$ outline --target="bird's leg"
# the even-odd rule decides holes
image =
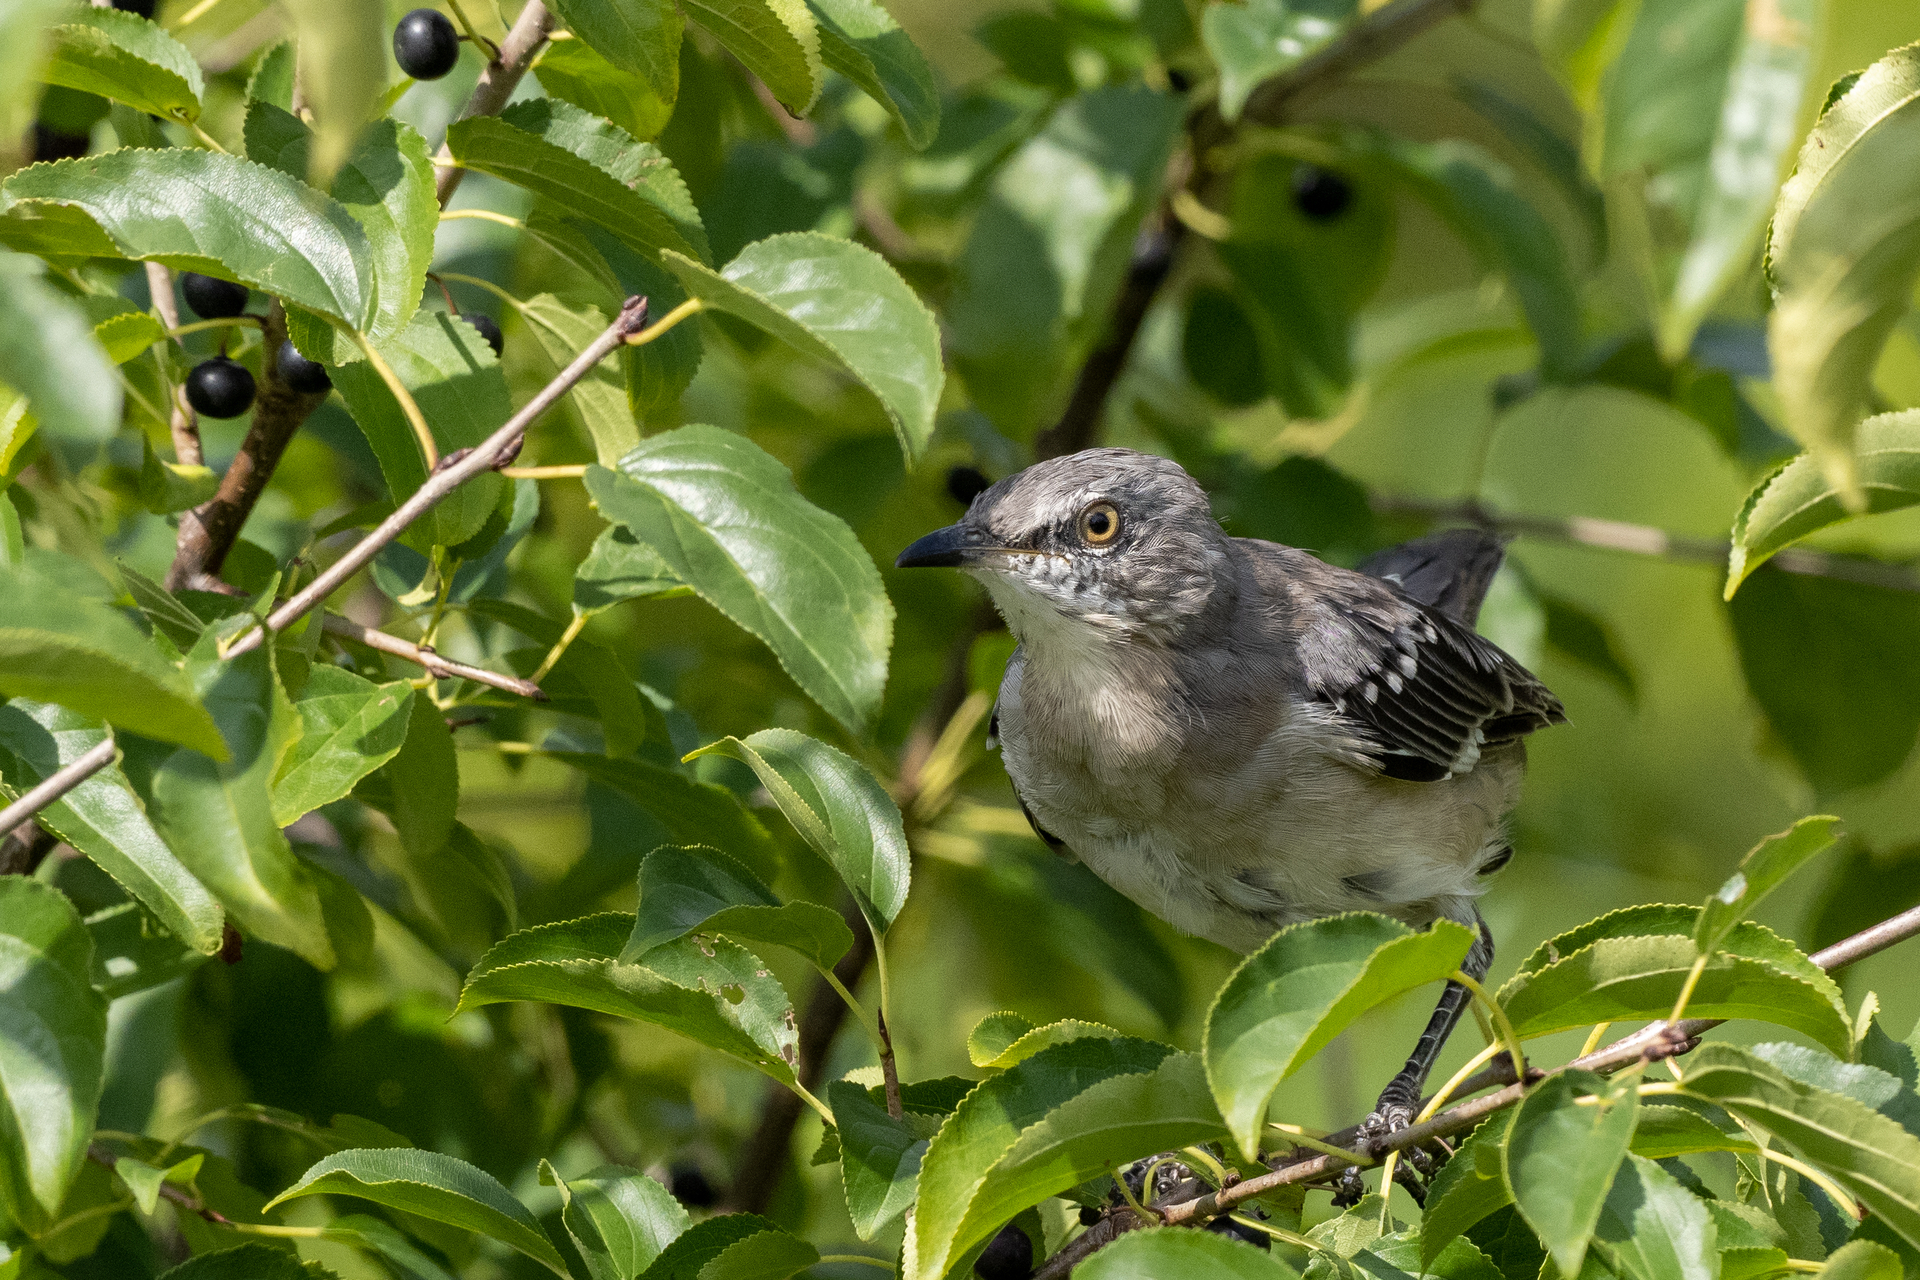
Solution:
[[[1406,1064],[1380,1094],[1373,1112],[1361,1123],[1361,1142],[1370,1142],[1409,1127],[1416,1116],[1428,1076],[1441,1051],[1466,1008],[1471,996],[1462,984],[1449,979],[1429,1021]],[[1480,934],[1462,962],[1461,970],[1476,981],[1482,980],[1490,968],[1495,948],[1490,930],[1476,910],[1475,919]],[[1334,1204],[1345,1207],[1356,1203],[1366,1193],[1359,1169],[1352,1166],[1343,1173]],[[1406,1162],[1423,1174],[1429,1171],[1431,1163],[1425,1152],[1415,1148],[1406,1152]]]

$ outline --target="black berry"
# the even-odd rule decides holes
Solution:
[[[1206,1230],[1240,1240],[1262,1250],[1271,1250],[1271,1239],[1267,1234],[1223,1216],[1212,1220],[1207,1224]]]
[[[156,6],[156,0],[112,0],[112,8],[122,11],[134,13],[141,17],[151,19]]]
[[[90,141],[88,135],[72,134],[53,129],[40,122],[34,124],[34,136],[35,146],[34,157],[36,161],[54,161],[84,156],[88,152]]]
[[[1090,1227],[1101,1221],[1104,1215],[1100,1209],[1090,1206],[1082,1205],[1078,1212],[1078,1220],[1081,1226]]]
[[[962,465],[953,467],[946,475],[946,488],[953,500],[963,506],[969,506],[977,496],[991,485],[991,481],[976,468]]]
[[[290,340],[281,344],[276,355],[275,366],[279,380],[295,391],[305,394],[315,394],[329,390],[332,385],[325,366],[302,356]]]
[[[255,382],[251,373],[242,366],[223,356],[217,356],[201,363],[191,370],[186,381],[186,394],[189,404],[200,414],[211,418],[222,419],[237,417],[248,409],[255,397]]]
[[[1192,87],[1192,78],[1185,72],[1176,68],[1170,68],[1167,73],[1169,87],[1177,93],[1185,93]]]
[[[421,8],[407,13],[395,27],[393,37],[394,56],[400,68],[415,80],[433,80],[445,76],[457,63],[459,51],[459,38],[451,21],[443,14],[433,9]]]
[[[504,345],[504,336],[497,323],[489,316],[483,313],[463,313],[462,318],[466,319],[480,334],[486,341],[497,357],[502,354]]]
[[[187,303],[198,316],[204,319],[213,319],[237,317],[243,313],[250,294],[246,286],[194,272],[186,272],[181,278],[182,293]]]
[[[1295,167],[1291,178],[1295,205],[1304,216],[1315,221],[1330,221],[1340,216],[1352,204],[1353,192],[1351,184],[1342,174],[1303,162]]]
[[[1032,1244],[1026,1233],[1017,1226],[1009,1224],[998,1233],[976,1261],[974,1271],[981,1280],[1024,1280],[1031,1275],[1033,1267]]]
[[[668,1184],[672,1195],[684,1205],[691,1208],[708,1208],[716,1204],[719,1198],[717,1192],[700,1168],[690,1162],[675,1162],[668,1170]]]

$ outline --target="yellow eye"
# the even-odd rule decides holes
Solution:
[[[1084,541],[1090,545],[1098,546],[1110,543],[1117,537],[1121,526],[1121,518],[1118,509],[1109,502],[1095,502],[1080,514],[1079,521],[1079,532]]]

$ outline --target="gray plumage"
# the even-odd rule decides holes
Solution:
[[[1417,926],[1445,917],[1471,923],[1483,873],[1506,859],[1503,820],[1519,796],[1526,733],[1563,720],[1562,706],[1533,675],[1470,628],[1502,550],[1487,536],[1462,530],[1393,549],[1369,564],[1378,577],[1336,568],[1292,547],[1227,536],[1212,517],[1205,493],[1175,462],[1126,450],[1101,448],[1032,466],[982,492],[959,524],[926,537],[902,554],[900,564],[958,566],[983,581],[1019,642],[1001,685],[995,725],[1007,771],[1036,828],[1058,841],[1122,893],[1181,929],[1248,952],[1285,925],[1353,909],[1383,910]]]

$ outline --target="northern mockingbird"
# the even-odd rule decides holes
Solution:
[[[1471,628],[1503,549],[1487,534],[1461,529],[1388,550],[1355,573],[1288,546],[1225,535],[1198,484],[1172,460],[1108,447],[1036,464],[979,493],[960,522],[923,537],[898,556],[899,567],[956,566],[984,583],[1019,643],[1002,679],[993,725],[1012,784],[1036,832],[1057,851],[1070,851],[1116,889],[1177,928],[1246,953],[1289,924],[1354,910],[1382,911],[1419,928],[1445,917],[1479,929],[1463,970],[1483,978],[1493,958],[1492,938],[1474,905],[1485,878],[1511,857],[1503,821],[1518,799],[1529,732],[1565,720],[1561,704],[1530,672]],[[1410,1123],[1427,1075],[1468,999],[1451,981],[1408,1063],[1381,1095],[1368,1129],[1386,1133]]]

